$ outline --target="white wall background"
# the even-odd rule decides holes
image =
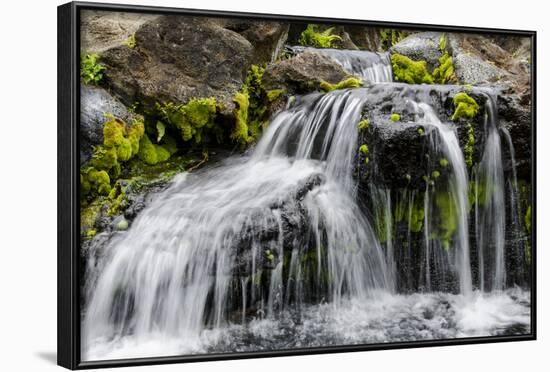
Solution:
[[[42,371],[61,370],[55,364],[56,335],[56,7],[62,0],[10,0],[2,2],[0,26],[0,192],[0,371]],[[372,0],[368,1],[278,0],[265,1],[239,0],[127,0],[123,2],[136,4],[330,17],[534,30],[538,31],[538,220],[538,321],[539,341],[446,347],[218,362],[138,368],[149,371],[259,371],[407,371],[542,371],[549,363],[550,337],[547,288],[550,280],[550,255],[545,253],[550,236],[547,222],[550,218],[550,193],[545,192],[550,185],[550,172],[547,167],[550,161],[550,125],[545,121],[549,116],[550,27],[545,2],[538,0],[517,0],[512,2],[471,0],[449,1]]]

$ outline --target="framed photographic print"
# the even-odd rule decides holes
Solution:
[[[535,32],[447,26],[88,3],[70,3],[58,7],[58,352],[59,364],[71,369],[490,342],[536,339],[535,142]]]

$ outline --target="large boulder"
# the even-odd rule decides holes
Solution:
[[[81,13],[81,50],[92,53],[101,53],[111,48],[127,43],[130,38],[137,30],[143,24],[158,17],[157,15],[141,13],[102,11],[83,10]]]
[[[261,64],[268,62],[275,62],[283,48],[288,36],[289,26],[287,23],[266,21],[254,21],[242,19],[220,19],[219,22],[223,27],[236,32],[242,36],[252,44],[253,50],[252,63]]]
[[[192,98],[213,96],[223,103],[230,110],[234,107],[232,100],[234,93],[241,88],[242,83],[252,62],[253,52],[253,45],[241,35],[223,27],[211,19],[195,17],[163,16],[143,24],[135,33],[136,46],[132,48],[122,45],[105,51],[101,56],[101,61],[106,67],[106,84],[124,103],[129,104],[138,101],[146,106],[152,106],[157,102],[167,102],[184,103]]]
[[[111,114],[125,121],[131,121],[132,115],[125,106],[108,92],[100,87],[88,86],[81,83],[81,94],[80,139],[80,163],[81,165],[90,159],[93,147],[103,144],[103,128],[105,120],[105,114]]]
[[[267,89],[284,89],[291,94],[302,94],[317,90],[321,81],[326,81],[334,84],[339,82],[350,75],[339,64],[328,57],[315,53],[306,51],[288,59],[275,64],[270,64],[266,69],[263,78],[263,82]]]

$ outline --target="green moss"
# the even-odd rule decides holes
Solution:
[[[465,92],[460,92],[453,97],[453,101],[455,110],[450,120],[456,121],[461,118],[468,119],[473,119],[477,115],[479,110],[479,106],[476,101]]]
[[[422,127],[419,127],[417,131],[420,136],[422,136],[424,133],[424,131]]]
[[[437,207],[437,230],[435,233],[434,237],[440,241],[445,249],[448,249],[455,233],[458,223],[458,209],[455,201],[451,194],[447,192],[440,191],[435,194],[435,203]]]
[[[390,119],[392,122],[396,122],[400,121],[401,118],[399,114],[395,113],[393,113],[390,115]]]
[[[431,174],[432,179],[434,179],[434,180],[439,178],[440,176],[440,172],[436,170],[434,170]]]
[[[136,43],[135,34],[133,34],[129,36],[125,43],[126,45],[127,46],[132,49],[136,47]]]
[[[298,41],[301,45],[310,47],[323,48],[330,48],[334,47],[335,42],[342,39],[337,35],[333,35],[332,32],[334,28],[332,27],[328,28],[321,32],[318,31],[318,27],[312,24],[308,24],[307,28],[302,32],[300,36]]]
[[[444,168],[448,166],[449,163],[447,159],[446,158],[443,158],[439,159],[439,165]]]
[[[95,229],[89,229],[86,233],[86,237],[89,239],[93,238],[97,233],[97,230]]]
[[[433,84],[433,79],[427,69],[427,65],[426,61],[414,61],[404,55],[394,54],[391,57],[392,67],[395,81],[413,84]]]
[[[457,81],[455,74],[454,64],[453,63],[453,58],[449,54],[446,50],[443,55],[438,59],[440,65],[434,69],[433,74],[433,78],[434,82],[440,84],[444,84],[453,83]]]
[[[332,84],[322,80],[319,87],[321,91],[328,92],[335,90],[353,88],[358,88],[362,86],[362,81],[359,79],[355,77],[350,77],[343,80],[336,84]]]
[[[367,119],[363,119],[365,120],[361,120],[358,124],[358,129],[361,130],[365,130],[369,128],[370,124],[369,120]]]
[[[81,192],[84,196],[89,195],[95,196],[100,195],[108,195],[111,190],[109,174],[104,170],[98,170],[93,167],[89,166],[81,169],[80,173],[81,187]]]
[[[411,232],[419,233],[422,229],[425,215],[425,212],[422,200],[419,197],[416,201],[411,204],[408,216],[409,228]]]
[[[442,33],[439,39],[439,48],[442,53],[446,52],[447,41],[447,37],[445,33]]]
[[[97,54],[89,53],[81,53],[80,58],[80,75],[83,80],[85,84],[96,85],[102,81],[104,77],[104,73],[106,69],[102,64],[98,63],[99,56]]]
[[[473,157],[475,142],[474,129],[471,123],[467,123],[467,142],[464,149],[465,158],[465,162],[468,168],[471,168],[473,165]]]
[[[235,126],[231,134],[231,138],[236,142],[242,145],[249,143],[251,139],[248,133],[249,130],[248,125],[248,117],[249,101],[248,94],[239,92],[232,98],[236,105],[234,112],[235,118]]]
[[[363,155],[368,156],[369,152],[369,150],[368,145],[364,144],[360,146],[359,150]]]
[[[145,163],[150,165],[154,165],[165,161],[169,159],[171,154],[167,149],[160,145],[154,144],[152,143],[147,135],[144,135],[140,142],[138,156]]]
[[[163,121],[176,128],[181,132],[181,138],[185,141],[193,140],[197,143],[201,143],[204,134],[215,125],[214,121],[217,113],[217,103],[215,98],[211,97],[209,98],[201,98],[191,99],[187,104],[181,105],[176,105],[172,103],[161,104],[157,103],[157,108]]]
[[[267,96],[269,102],[272,102],[276,100],[285,93],[285,90],[283,89],[274,89],[266,92]]]

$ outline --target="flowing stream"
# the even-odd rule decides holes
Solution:
[[[396,242],[392,242],[392,210],[397,203],[388,190],[372,187],[372,194],[387,225],[386,236],[382,244],[368,212],[358,203],[354,168],[357,160],[358,124],[370,88],[363,88],[303,96],[274,118],[251,154],[228,158],[224,162],[195,173],[177,175],[167,189],[157,194],[126,232],[118,233],[102,249],[103,255],[90,273],[83,314],[83,359],[88,360],[217,352],[227,352],[481,336],[518,333],[529,331],[530,291],[507,286],[504,262],[505,192],[498,119],[489,100],[483,159],[475,173],[476,182],[484,186],[483,203],[476,203],[476,237],[482,285],[473,287],[471,268],[468,189],[471,182],[455,128],[441,120],[428,102],[409,102],[415,113],[414,122],[423,124],[431,140],[430,154],[444,156],[448,161],[447,181],[422,195],[425,260],[421,289],[413,293],[398,293]],[[387,57],[367,52],[322,50],[348,69],[373,82],[391,82],[391,69]],[[450,201],[449,218],[456,222],[456,230],[445,244],[433,239],[430,232],[437,229],[436,217],[430,213],[443,197]],[[458,284],[459,291],[436,291],[434,262]]]

